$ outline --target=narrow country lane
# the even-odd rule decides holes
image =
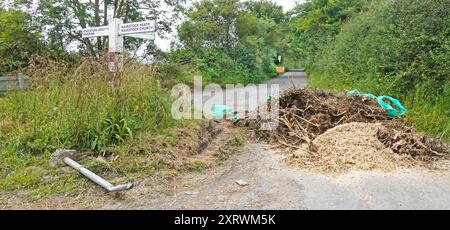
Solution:
[[[106,209],[228,209],[374,209],[450,209],[450,171],[435,172],[419,170],[407,170],[388,173],[380,172],[351,172],[337,177],[333,177],[307,172],[287,166],[282,160],[283,155],[269,149],[264,144],[256,143],[250,143],[240,149],[238,153],[232,156],[221,166],[205,170],[201,173],[192,173],[177,180],[179,184],[172,195],[149,196],[132,202],[111,204],[104,207]],[[268,84],[279,84],[282,91],[294,86],[299,87],[306,87],[306,75],[302,72],[288,74],[269,80]],[[237,179],[249,183],[244,186],[236,184]]]

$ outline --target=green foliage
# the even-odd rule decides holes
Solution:
[[[289,12],[290,18],[288,25],[290,31],[286,36],[285,40],[288,45],[287,62],[291,65],[298,65],[293,67],[303,67],[315,61],[315,56],[329,43],[334,41],[334,37],[339,33],[342,25],[354,15],[363,10],[368,1],[366,0],[310,0],[305,3],[297,5],[294,9]]]
[[[233,36],[233,30],[234,23],[239,13],[239,1],[235,0],[204,0],[194,4],[187,14],[188,20],[179,29],[179,35],[182,42],[191,49],[195,51],[205,48],[220,48],[225,49],[228,51],[234,47],[236,42],[236,36]]]
[[[234,133],[233,134],[233,138],[231,142],[232,146],[236,147],[240,147],[244,145],[245,143],[245,138],[241,132],[237,131]]]
[[[46,35],[46,44],[54,51],[66,51],[71,47],[78,45],[79,53],[85,55],[87,54],[93,57],[99,57],[103,52],[107,51],[108,43],[107,37],[92,39],[83,39],[81,36],[80,28],[95,27],[108,25],[109,17],[120,18],[127,22],[133,22],[145,20],[152,20],[156,21],[157,31],[160,35],[165,35],[171,31],[171,27],[178,15],[183,9],[181,4],[185,0],[166,0],[162,1],[150,0],[106,0],[102,1],[98,0],[89,1],[71,0],[46,0],[34,1],[37,7],[28,7],[34,2],[27,0],[13,1],[12,7],[23,10],[33,17],[33,22],[36,28],[39,28],[41,33]],[[126,38],[124,44],[127,49],[131,51],[135,51],[139,48],[145,48],[146,54],[152,55],[157,48],[149,43],[146,47],[141,47],[142,43],[141,39],[130,38]]]
[[[186,54],[178,58],[190,59],[197,67],[207,82],[213,82],[221,84],[232,83],[259,83],[273,75],[273,53],[277,53],[282,47],[281,39],[282,33],[282,27],[285,17],[281,7],[265,0],[259,1],[242,2],[235,0],[205,0],[194,4],[187,14],[188,20],[179,27],[179,35],[184,51],[176,51],[177,55],[182,53]]]
[[[132,138],[136,132],[143,130],[155,133],[170,126],[173,122],[168,114],[170,103],[168,93],[159,86],[157,80],[147,74],[141,69],[132,69],[126,72],[127,77],[122,78],[121,87],[110,88],[102,76],[102,72],[91,75],[88,79],[75,75],[62,83],[56,79],[47,87],[42,87],[29,91],[11,93],[0,99],[0,151],[5,154],[13,151],[28,157],[22,159],[29,161],[28,155],[38,156],[52,152],[56,148],[71,148],[82,150],[104,151],[112,145],[120,144]],[[1,162],[2,170],[8,170],[7,162]]]
[[[245,65],[246,58],[247,57],[243,56],[235,60],[226,53],[224,52],[212,50],[207,50],[202,52],[197,53],[197,67],[202,74],[203,79],[204,83],[216,83],[220,84],[237,83],[247,84],[252,83],[258,83],[263,81],[267,76],[260,75],[256,75],[254,71]]]
[[[197,121],[176,121],[171,118],[170,113],[171,100],[169,91],[161,87],[158,78],[152,73],[152,68],[138,64],[127,65],[118,85],[112,87],[105,77],[109,74],[102,68],[105,64],[86,62],[73,73],[68,76],[54,77],[44,84],[38,79],[31,79],[33,90],[9,93],[0,98],[0,191],[14,191],[20,189],[30,191],[29,198],[38,199],[50,194],[73,194],[79,183],[90,183],[76,173],[70,174],[49,167],[48,161],[52,152],[57,148],[75,149],[82,153],[80,162],[93,171],[102,175],[107,175],[112,172],[117,177],[123,179],[150,176],[161,169],[173,171],[175,166],[164,161],[171,156],[154,157],[149,141],[153,138],[172,140],[172,143],[179,143],[179,138],[172,129],[183,127],[195,127],[186,133],[199,131]],[[98,160],[96,156],[114,154],[119,157],[113,161]],[[191,170],[199,170],[202,166],[197,162]],[[144,136],[149,138],[136,138],[136,136]]]
[[[3,73],[7,73],[19,70],[27,66],[29,57],[32,54],[37,52],[39,48],[38,34],[30,31],[29,19],[27,15],[24,13],[16,11],[8,11],[0,9],[0,75]]]
[[[155,79],[148,75],[135,72],[126,72],[127,77],[122,78],[121,86],[111,89],[100,74],[95,74],[88,79],[81,79],[76,76],[61,84],[56,81],[51,83],[50,87],[44,87],[31,91],[8,94],[0,102],[0,116],[4,123],[8,123],[9,127],[0,126],[0,141],[9,145],[14,145],[18,151],[31,152],[37,154],[41,154],[63,146],[67,148],[99,150],[103,150],[110,145],[119,144],[132,137],[137,130],[151,130],[155,131],[166,128],[172,122],[168,114],[170,103],[167,92],[160,87]]]
[[[207,167],[204,162],[198,161],[197,161],[193,163],[187,163],[183,165],[183,171],[192,172],[199,172],[199,173],[205,170]]]
[[[43,174],[44,173],[40,170],[36,168],[30,167],[26,167],[28,168],[21,168],[11,173],[9,176],[2,180],[0,180],[0,186],[4,189],[9,190],[26,188],[35,184],[38,183]]]
[[[121,115],[114,113],[108,115],[108,116],[104,121],[100,129],[100,133],[96,136],[94,140],[91,141],[90,149],[94,150],[98,150],[104,146],[107,146],[113,144],[119,144],[124,142],[128,139],[133,138],[133,127],[135,130],[134,124],[132,124],[136,121],[132,119],[128,120],[127,118],[121,118]]]
[[[282,6],[280,6],[273,2],[268,0],[261,0],[257,1],[249,1],[243,2],[244,8],[249,12],[256,16],[258,18],[260,18],[268,20],[273,20],[276,24],[280,24],[284,22],[286,18],[286,15],[284,14]]]
[[[421,1],[417,0],[405,1],[401,0],[393,1],[378,0],[371,3],[367,11],[356,16],[343,26],[335,42],[328,44],[314,59],[314,63],[308,65],[309,72],[313,86],[330,87],[334,88],[338,85],[346,89],[356,88],[379,95],[390,95],[401,99],[411,111],[408,117],[419,129],[443,136],[449,139],[450,83],[450,48],[449,44],[450,26],[450,19],[448,15],[448,9],[450,5],[449,1]]]

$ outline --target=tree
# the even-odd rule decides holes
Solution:
[[[179,27],[179,36],[182,43],[187,47],[195,51],[206,48],[220,48],[230,53],[236,45],[237,40],[236,31],[236,21],[239,14],[240,5],[238,0],[205,0],[194,4],[187,14],[188,20]]]
[[[25,13],[12,10],[0,10],[0,73],[4,73],[16,71],[26,66],[30,55],[38,52],[40,47],[39,34],[31,31],[29,18]]]
[[[42,28],[42,33],[46,35],[46,39],[50,45],[55,49],[66,50],[74,44],[78,44],[81,53],[97,57],[107,49],[107,37],[101,37],[94,39],[82,39],[80,28],[103,26],[108,24],[109,18],[121,18],[126,22],[146,20],[155,20],[157,23],[157,30],[159,35],[164,36],[171,31],[171,26],[177,18],[176,16],[183,10],[182,4],[185,0],[40,0],[36,9],[26,9],[31,0],[15,0],[14,7],[26,10],[31,14],[33,14],[35,22]],[[142,41],[128,37],[125,41],[125,47],[129,50],[134,51],[138,49]],[[154,46],[148,46],[154,48]]]
[[[263,1],[259,1],[245,2],[243,11],[239,16],[237,20],[236,31],[239,38],[239,52],[234,56],[241,62],[246,63],[246,66],[253,69],[257,74],[270,73],[274,57],[277,53],[281,53],[284,49],[283,39],[284,35],[284,14],[281,7],[265,0]],[[271,12],[279,12],[277,13],[269,13]],[[280,9],[282,14],[280,15]]]
[[[222,77],[224,70],[233,75],[241,75],[238,77],[230,75],[230,79],[240,79],[245,82],[257,82],[271,74],[273,65],[273,54],[282,49],[282,33],[285,16],[281,7],[269,1],[265,0],[246,2],[241,2],[237,0],[203,0],[193,5],[186,14],[187,20],[179,28],[179,37],[184,49],[189,50],[189,54],[195,57],[196,63],[202,71],[206,72],[215,77]]]
[[[342,25],[355,14],[361,11],[368,2],[367,0],[310,0],[302,4],[299,4],[292,10],[288,13],[289,17],[289,21],[288,24],[290,31],[285,41],[289,44],[291,53],[288,55],[295,60],[302,60],[303,64],[314,59],[314,55],[325,46],[331,42],[340,31]]]
[[[248,1],[243,3],[245,10],[253,14],[258,18],[266,19],[270,19],[274,21],[275,23],[280,24],[284,22],[286,18],[286,16],[283,10],[282,6],[280,6],[273,2],[268,0],[261,0],[259,1]]]

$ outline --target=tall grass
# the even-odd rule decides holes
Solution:
[[[152,135],[158,135],[177,123],[170,116],[170,102],[169,92],[161,87],[151,68],[140,64],[128,64],[116,84],[110,84],[111,77],[105,69],[106,64],[86,61],[76,70],[66,75],[53,74],[51,78],[37,74],[32,77],[31,81],[32,89],[25,91],[12,92],[0,98],[0,188],[7,189],[25,188],[34,185],[40,181],[48,168],[47,163],[51,153],[58,148],[74,149],[84,152],[97,154],[108,151],[112,146],[124,144],[132,140],[138,132],[146,132]]]
[[[38,88],[24,92],[17,92],[6,95],[0,102],[0,115],[2,122],[0,130],[0,141],[5,145],[10,146],[19,151],[37,154],[63,147],[68,148],[100,150],[109,145],[123,142],[128,138],[132,138],[134,133],[139,130],[149,130],[156,131],[168,127],[171,120],[168,114],[170,103],[167,92],[160,87],[158,82],[146,68],[138,65],[128,67],[126,72],[120,78],[119,85],[113,86],[108,82],[107,73],[100,71],[88,74],[77,72],[63,80],[59,79],[50,81],[48,86]]]

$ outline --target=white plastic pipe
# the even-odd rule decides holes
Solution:
[[[94,173],[84,167],[73,160],[67,157],[63,159],[65,163],[81,173],[82,174],[91,180],[105,189],[109,192],[117,192],[131,189],[134,185],[131,183],[115,186],[110,183]]]

